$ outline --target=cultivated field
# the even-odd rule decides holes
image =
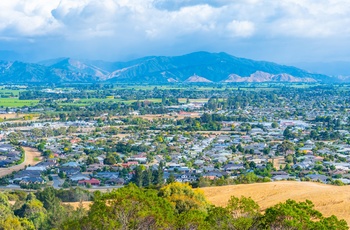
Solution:
[[[33,106],[39,103],[39,100],[20,100],[17,98],[0,98],[0,106],[7,107],[16,107],[29,106]]]
[[[315,208],[326,216],[334,215],[341,219],[345,219],[350,224],[350,186],[334,186],[310,182],[304,182],[282,181],[283,182],[260,183],[244,185],[239,185],[202,188],[207,199],[213,204],[221,206],[225,206],[230,197],[234,196],[238,197],[243,196],[250,197],[258,203],[263,210],[276,204],[291,199],[298,201],[305,201],[306,199],[310,200],[315,204]]]

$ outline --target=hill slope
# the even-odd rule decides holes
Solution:
[[[237,185],[217,187],[213,187],[201,188],[209,201],[215,205],[224,206],[232,195],[238,197],[243,196],[250,197],[259,204],[262,209],[265,209],[274,205],[280,202],[284,202],[288,199],[299,201],[311,200],[315,205],[316,209],[326,216],[336,215],[340,219],[345,219],[349,225],[350,223],[350,191],[348,186],[342,186],[340,187],[311,182],[304,182],[282,181],[283,182],[260,183],[255,184]]]
[[[129,80],[130,81],[148,81],[152,80],[165,82],[169,77],[181,82],[185,81],[195,74],[213,82],[236,82],[235,80],[225,81],[233,74],[242,78],[238,82],[246,81],[251,82],[312,82],[317,81],[330,82],[334,80],[326,75],[317,74],[313,74],[295,67],[289,66],[279,65],[275,63],[262,61],[256,61],[248,59],[235,57],[226,53],[197,52],[179,56],[169,57],[159,56],[146,57],[122,64],[125,67],[115,71],[109,76],[110,80],[115,81]],[[263,78],[256,73],[263,73],[275,76],[274,79],[268,78]],[[247,80],[251,75],[255,77]]]

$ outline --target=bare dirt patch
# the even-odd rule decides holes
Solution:
[[[69,205],[73,207],[75,209],[79,209],[77,208],[83,207],[83,208],[88,210],[90,209],[90,205],[94,202],[90,201],[83,201],[81,202],[64,202],[61,204]]]
[[[334,186],[310,182],[303,182],[283,181],[281,182],[262,183],[243,185],[238,185],[202,188],[207,199],[212,203],[219,206],[225,206],[232,195],[238,197],[243,196],[250,197],[258,203],[263,210],[274,205],[287,200],[288,199],[299,201],[311,200],[315,205],[316,209],[326,216],[334,215],[341,219],[345,219],[349,225],[350,223],[350,190],[348,186]]]
[[[40,115],[26,114],[22,114],[10,113],[8,114],[0,114],[0,118],[3,119],[24,119],[22,118],[29,115],[33,115],[33,119],[31,120],[37,120],[39,116]]]

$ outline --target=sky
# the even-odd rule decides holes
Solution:
[[[27,61],[36,61],[60,57],[66,57],[101,60],[119,61],[152,55],[180,55],[197,51],[226,52],[235,56],[284,63],[317,62],[350,61],[350,0],[345,0],[0,0],[0,57],[21,58]]]

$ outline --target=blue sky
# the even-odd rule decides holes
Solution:
[[[350,1],[345,0],[184,0],[0,0],[0,49],[16,53],[5,53],[34,61],[58,57],[66,57],[109,60],[125,60],[150,55],[178,55],[196,51],[227,52],[236,56],[281,63],[350,61]]]

